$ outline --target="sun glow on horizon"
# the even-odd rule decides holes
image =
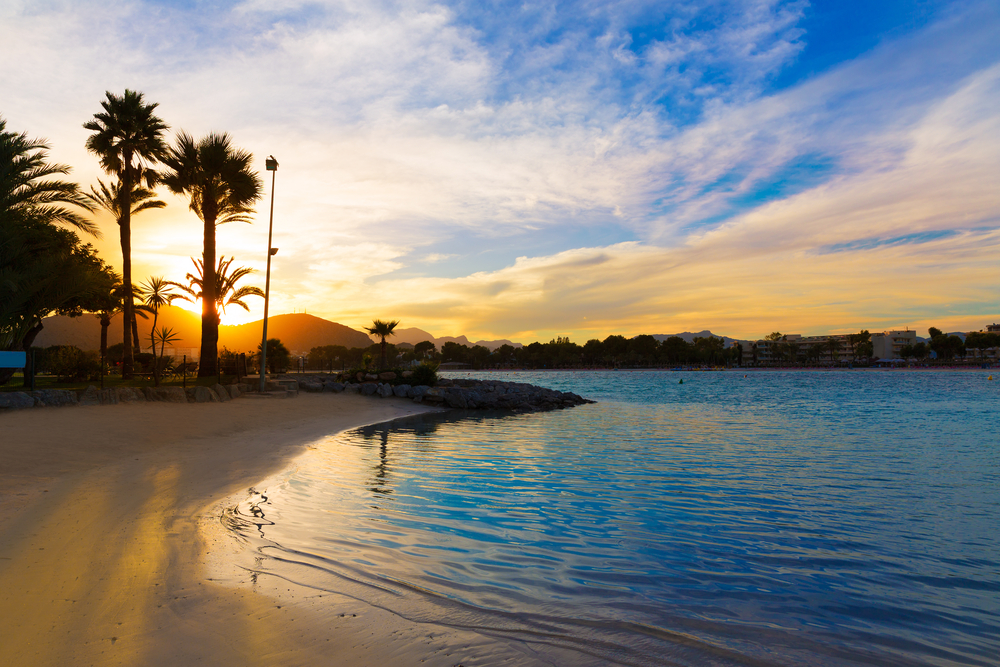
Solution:
[[[219,312],[220,318],[220,324],[224,326],[232,326],[245,324],[262,319],[261,315],[255,313],[252,309],[248,312],[237,306],[230,306],[224,311],[220,308]],[[194,314],[200,317],[202,312],[202,300],[197,298],[194,302],[181,299],[177,299],[172,302],[172,305]]]

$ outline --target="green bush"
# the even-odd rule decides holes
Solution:
[[[437,374],[438,364],[427,362],[423,362],[413,370],[413,373],[409,380],[410,385],[425,385],[432,386],[436,385],[438,378]]]
[[[74,346],[61,346],[48,358],[48,366],[52,373],[58,376],[58,382],[73,382],[99,379],[100,363],[98,355],[92,352],[85,352]]]

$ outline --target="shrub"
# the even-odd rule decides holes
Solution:
[[[98,355],[92,352],[85,352],[74,346],[62,346],[51,355],[48,361],[49,369],[58,376],[59,382],[73,382],[98,379],[100,371],[100,363]]]
[[[437,382],[438,378],[437,374],[438,364],[429,362],[423,362],[414,369],[412,376],[408,379],[412,385],[423,385],[434,386]]]

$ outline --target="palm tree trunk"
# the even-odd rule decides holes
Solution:
[[[154,386],[159,387],[159,363],[158,363],[154,336],[155,332],[158,315],[158,309],[154,309],[154,316],[150,334],[151,344],[151,348],[154,358],[153,377],[154,375]]]
[[[199,366],[198,377],[207,377],[217,375],[218,335],[219,320],[217,311],[216,296],[216,242],[215,227],[216,217],[203,210],[204,226],[204,241],[202,298],[203,303],[201,353]]]
[[[123,346],[122,379],[131,379],[133,375],[134,356],[130,332],[135,316],[132,289],[131,243],[130,224],[132,182],[133,178],[131,160],[132,154],[127,152],[124,156],[124,165],[120,195],[121,200],[120,205],[121,216],[120,221],[120,238],[123,260],[123,283],[124,287],[123,320]]]

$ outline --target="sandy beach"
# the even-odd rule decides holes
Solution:
[[[211,580],[206,562],[213,546],[216,560],[226,554],[225,535],[212,533],[213,513],[225,499],[280,470],[312,441],[348,428],[428,410],[405,400],[306,394],[290,400],[242,399],[224,404],[146,404],[35,409],[0,416],[0,665],[206,665],[459,664],[452,652],[460,644],[466,664],[497,664],[518,657],[471,633],[414,627],[389,613],[331,594],[322,606],[293,605],[276,598],[292,596],[292,584],[269,582],[271,595]]]

